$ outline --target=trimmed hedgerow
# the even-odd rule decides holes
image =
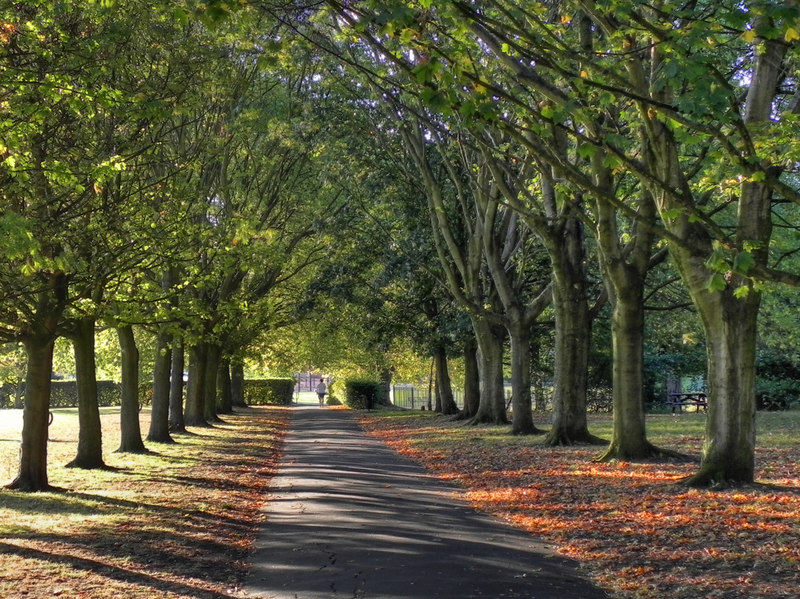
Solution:
[[[290,378],[273,378],[269,379],[250,379],[244,381],[243,388],[244,400],[247,405],[289,405],[292,403],[295,381]]]
[[[383,388],[379,382],[369,379],[352,379],[345,381],[345,404],[353,409],[371,409],[384,401],[384,396]]]

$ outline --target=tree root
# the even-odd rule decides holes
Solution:
[[[751,478],[741,480],[726,478],[721,470],[717,468],[701,466],[700,470],[694,474],[680,480],[676,483],[681,486],[698,489],[720,490],[752,485],[755,481]]]
[[[507,425],[511,423],[507,418],[497,419],[493,418],[489,415],[484,415],[480,416],[476,415],[471,418],[468,422],[469,425],[476,426],[485,424],[488,425]]]
[[[676,460],[684,462],[692,461],[691,456],[674,451],[658,447],[646,441],[638,452],[623,451],[615,444],[610,445],[606,451],[593,459],[597,462],[624,461],[663,461]]]
[[[608,443],[608,440],[595,436],[587,431],[583,431],[576,434],[571,435],[564,431],[556,431],[551,429],[544,441],[545,446],[555,447],[581,445],[603,445]]]
[[[511,434],[517,436],[526,436],[543,435],[547,433],[547,431],[540,429],[534,425],[532,425],[532,428],[527,430],[517,431],[512,429]]]
[[[22,482],[18,476],[17,478],[2,487],[7,490],[13,490],[27,493],[40,492],[63,493],[69,492],[67,489],[47,484],[41,487],[39,486],[35,486]]]
[[[108,467],[102,459],[85,461],[76,457],[76,458],[64,465],[65,468],[77,468],[87,470],[109,470],[113,468]]]

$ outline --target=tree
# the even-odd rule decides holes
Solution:
[[[4,338],[22,339],[28,358],[23,436],[19,475],[9,486],[28,491],[49,489],[47,477],[47,437],[53,346],[69,296],[70,280],[80,268],[78,256],[70,252],[74,224],[95,200],[94,186],[101,163],[109,160],[86,135],[100,109],[113,103],[114,91],[99,85],[101,67],[90,59],[88,63],[78,49],[88,38],[102,45],[107,31],[101,26],[108,13],[98,7],[85,13],[66,6],[34,6],[6,8],[0,15],[5,30],[0,42],[4,59],[0,79],[0,87],[8,117],[2,122],[3,162],[0,171],[3,228],[10,231],[3,254],[5,262],[0,301]]]

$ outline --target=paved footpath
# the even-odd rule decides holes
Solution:
[[[459,490],[440,481],[415,464],[363,432],[351,412],[301,405],[293,409],[291,429],[286,438],[283,457],[266,510],[267,519],[259,538],[246,591],[249,596],[272,599],[418,599],[451,598],[607,599],[607,595],[587,581],[576,569],[575,563],[556,555],[535,538],[492,517],[472,510],[459,496]]]

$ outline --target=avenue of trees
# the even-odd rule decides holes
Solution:
[[[464,389],[463,417],[475,423],[509,424],[516,435],[540,433],[532,413],[531,379],[547,363],[553,391],[545,444],[595,443],[606,447],[598,459],[658,459],[672,454],[647,439],[645,408],[650,364],[678,354],[701,356],[710,398],[703,461],[687,484],[749,483],[754,477],[756,395],[782,394],[779,380],[764,392],[765,372],[798,379],[797,342],[798,143],[800,6],[794,1],[643,3],[634,0],[327,2],[307,7],[280,3],[149,3],[135,2],[15,3],[0,10],[0,333],[4,362],[25,364],[25,401],[19,474],[9,487],[28,491],[47,490],[47,423],[56,339],[70,341],[79,396],[80,438],[73,467],[104,467],[97,395],[99,333],[116,336],[122,394],[120,451],[146,451],[138,419],[140,381],[152,384],[152,418],[146,441],[168,443],[187,426],[209,426],[240,403],[244,365],[285,370],[315,367],[390,380],[430,359],[438,412],[457,414],[452,385]],[[587,397],[592,373],[611,385],[614,410],[613,439],[597,439],[588,428]],[[504,379],[512,382],[511,410],[506,406]]]

